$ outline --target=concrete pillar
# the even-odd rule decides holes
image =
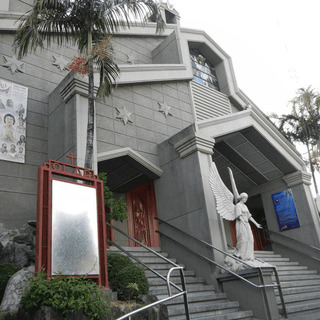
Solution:
[[[215,208],[215,203],[208,179],[209,170],[212,162],[214,140],[206,138],[195,132],[194,127],[191,126],[159,145],[160,166],[163,171],[163,177],[155,182],[157,201],[158,217],[179,229],[184,231],[187,235],[181,233],[160,222],[160,231],[181,243],[177,243],[161,235],[161,247],[180,262],[192,269],[205,278],[208,283],[215,283],[215,274],[220,272],[214,265],[210,264],[195,254],[190,253],[190,250],[219,262],[223,264],[223,257],[218,252],[191,239],[188,235],[207,242],[221,249],[226,249],[226,243],[222,220]]]
[[[275,293],[273,286],[262,288],[256,287],[235,276],[227,274],[225,274],[218,277],[218,280],[223,289],[223,292],[227,293],[228,299],[239,301],[241,308],[245,310],[252,310],[255,318],[273,320],[280,319]],[[258,286],[262,284],[258,269],[248,270],[239,272],[240,275],[252,283]],[[262,274],[263,272],[264,285],[273,285],[272,276],[272,269],[264,268]]]

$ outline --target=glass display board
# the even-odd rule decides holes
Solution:
[[[60,274],[67,275],[94,275],[99,274],[98,234],[97,207],[97,202],[96,189],[88,186],[54,180],[52,180],[52,228],[51,232],[52,246],[52,267],[51,271],[52,275]]]

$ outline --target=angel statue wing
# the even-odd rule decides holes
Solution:
[[[233,195],[225,185],[221,179],[214,162],[212,163],[209,174],[209,182],[215,198],[216,200],[217,210],[220,215],[223,219],[230,220],[235,220],[235,206],[233,202]]]
[[[233,194],[235,203],[236,202],[240,199],[240,196],[236,186],[235,181],[234,179],[232,170],[228,167],[229,174],[232,186]]]

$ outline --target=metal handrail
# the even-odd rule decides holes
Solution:
[[[165,298],[133,311],[117,319],[118,320],[126,319],[127,318],[131,319],[131,316],[163,302],[176,298],[183,294],[185,311],[187,320],[190,320],[190,316],[188,302],[186,286],[185,279],[183,271],[184,268],[178,265],[160,254],[154,250],[146,246],[132,237],[127,234],[123,231],[108,222],[106,222],[107,225],[120,233],[126,237],[147,250],[157,256],[164,260],[170,264],[174,266],[169,270],[166,278],[150,267],[145,264],[136,257],[132,255],[126,250],[112,241],[109,242],[119,249],[124,252],[133,259],[155,274],[166,282],[168,290],[168,296],[170,297]],[[179,270],[180,274],[182,289],[172,282],[170,280],[170,276],[173,270]],[[172,286],[180,292],[172,296],[171,290],[170,286]]]
[[[157,232],[163,236],[177,243],[188,251],[200,257],[208,262],[213,264],[231,274],[245,282],[250,285],[256,288],[262,289],[265,297],[264,302],[267,303],[268,299],[266,299],[266,288],[269,287],[278,288],[279,295],[282,307],[282,315],[287,319],[287,313],[282,291],[279,279],[278,273],[275,266],[265,267],[261,266],[257,267],[253,267],[244,261],[235,256],[216,247],[187,233],[163,220],[156,217],[155,219],[162,223],[166,224],[175,230],[204,245],[225,255],[245,265],[251,269],[256,269],[258,272],[260,280],[262,284],[258,285],[252,282],[222,265],[194,251],[188,247],[172,238],[164,233],[158,230]],[[263,269],[268,269],[272,269],[275,275],[276,283],[268,285],[264,284]],[[271,318],[270,310],[268,305],[266,305],[268,312],[270,320]]]
[[[299,244],[310,249],[317,251],[317,253],[320,253],[320,248],[318,248],[318,247],[307,244],[295,239],[291,238],[288,237],[282,234],[275,232],[271,230],[268,230],[268,232],[276,235],[287,239],[291,241]],[[270,240],[273,241],[275,240]]]
[[[150,304],[135,310],[127,314],[116,319],[117,320],[122,320],[128,318],[131,320],[131,316],[132,316],[138,313],[148,309],[149,308],[167,301],[171,300],[180,296],[184,294],[185,293],[181,292],[180,293],[173,295],[175,296],[170,296],[166,298],[162,299]],[[191,318],[186,318],[189,319]]]

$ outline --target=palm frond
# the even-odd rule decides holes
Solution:
[[[130,28],[130,26],[134,25],[138,22],[145,24],[149,16],[155,17],[156,27],[156,32],[161,32],[164,26],[164,22],[160,12],[160,9],[158,4],[151,0],[112,0],[114,1],[103,0],[101,5],[104,19],[105,19],[105,26],[107,34],[112,34],[118,31],[122,28],[126,27]]]
[[[28,12],[20,17],[19,24],[13,45],[20,58],[30,52],[34,52],[38,47],[43,48],[46,41],[46,45],[50,46],[52,40],[56,40],[60,44],[70,41],[80,29],[81,25],[76,18],[70,15],[70,10],[73,6],[73,2],[69,0],[62,1],[60,0],[36,0],[32,9]]]
[[[110,94],[111,94],[113,88],[120,71],[118,67],[113,58],[113,49],[111,41],[111,36],[97,42],[94,47],[92,51],[94,60],[99,70],[100,76],[100,80],[99,87],[97,93],[97,98],[104,98]]]

